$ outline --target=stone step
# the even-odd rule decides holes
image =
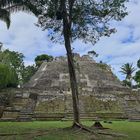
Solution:
[[[35,118],[64,118],[65,114],[64,116],[64,113],[36,113],[32,116]]]
[[[87,118],[96,119],[94,120],[101,119],[126,119],[129,118],[125,115],[126,116],[122,115],[110,115],[112,116],[106,115],[99,115],[89,116],[83,115],[85,116],[80,116],[80,118],[86,119]],[[65,118],[71,118],[74,116],[65,116]]]
[[[139,117],[140,119],[140,115],[138,114],[134,114],[130,116],[135,117]]]
[[[80,120],[87,120],[98,121],[96,120],[101,121],[104,120],[99,118],[93,117],[80,117]],[[60,119],[63,121],[72,120],[73,120],[73,117],[67,117],[65,118]]]
[[[99,116],[103,116],[101,115],[108,116],[112,115],[110,116],[115,115],[117,116],[124,115],[124,113],[92,113],[88,114],[84,113],[79,115],[81,116],[79,117],[85,117],[90,116],[88,117]],[[66,115],[67,117],[72,116],[73,116],[73,113],[67,113]]]
[[[20,115],[29,115],[31,116],[35,113],[29,112],[31,113],[27,112],[20,112]]]
[[[16,121],[16,118],[0,118],[0,122],[4,122],[13,121],[11,122]]]
[[[133,115],[134,114],[138,114],[140,117],[140,113],[135,112],[133,111],[134,112],[128,111],[126,111],[126,114],[130,114]]]
[[[19,114],[19,117],[26,117],[24,118],[29,117],[27,118],[31,117],[30,118],[34,115],[32,114]]]
[[[21,112],[17,118],[18,121],[31,121],[32,119],[33,114],[31,114],[24,112],[25,113]]]
[[[136,121],[140,122],[140,118],[129,118],[129,121]]]
[[[28,121],[32,121],[32,117],[25,116],[21,116],[17,118],[17,121],[23,121],[21,122],[26,121],[24,122]]]

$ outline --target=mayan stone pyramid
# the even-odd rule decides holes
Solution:
[[[134,91],[128,87],[124,87],[120,81],[112,72],[110,67],[106,64],[100,63],[96,63],[92,58],[87,55],[79,56],[79,54],[75,54],[74,59],[77,79],[79,91],[80,109],[80,115],[81,119],[99,120],[110,119],[123,119],[140,120],[140,91]],[[10,108],[5,108],[2,119],[12,118],[18,120],[48,120],[52,119],[59,120],[72,119],[73,115],[72,105],[72,101],[70,85],[68,69],[67,61],[66,57],[59,57],[51,62],[44,62],[34,76],[30,80],[29,82],[25,84],[23,89],[18,89],[14,90],[15,96],[12,103]]]
[[[87,55],[85,55],[81,57],[77,54],[76,53],[74,59],[75,61],[76,73],[79,86],[80,89],[82,89],[82,91],[87,91],[91,92],[96,88],[102,87],[110,88],[108,87],[120,88],[124,88],[121,83],[117,78],[112,72],[110,67],[107,64],[97,63],[90,57]],[[64,91],[68,91],[70,90],[69,77],[67,62],[67,61],[66,57],[59,57],[54,60],[55,61],[49,62],[44,62],[37,72],[25,86],[27,88],[33,88],[50,90],[54,90],[58,91],[60,90]]]

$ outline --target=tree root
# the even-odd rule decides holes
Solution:
[[[98,135],[103,135],[115,137],[127,137],[127,135],[117,133],[113,132],[106,132],[103,130],[99,130],[99,129],[95,127],[91,127],[91,128],[85,126],[79,123],[77,123],[75,122],[72,127],[71,127],[60,129],[58,130],[75,130],[73,131],[78,132],[82,131],[87,132],[91,134],[94,134],[95,136]],[[20,133],[0,133],[0,136],[15,136],[19,135],[20,137],[20,135],[24,136],[29,135],[29,137],[30,139],[34,137],[38,137],[43,135],[47,135],[48,133],[48,131],[35,131],[37,132],[32,132],[28,133],[30,132]],[[93,128],[95,129],[92,129]]]
[[[98,123],[94,122],[96,123],[90,128],[87,128],[87,127],[79,123],[74,123],[72,127],[71,128],[75,130],[80,130],[78,131],[85,130],[83,131],[88,132],[96,135],[100,134],[98,135],[107,135],[105,136],[109,135],[107,136],[118,137],[127,137],[127,135],[117,133],[111,132],[105,132],[104,129],[110,129],[108,128],[104,128],[101,124],[100,126],[100,121],[99,123],[97,122]],[[95,129],[92,129],[93,128]],[[101,130],[103,131],[100,131]]]
[[[97,134],[106,135],[108,135],[114,137],[129,137],[127,135],[116,133],[103,132],[97,132]]]
[[[72,129],[77,129],[75,130],[79,129],[77,130],[83,130],[90,133],[92,132],[92,133],[94,132],[85,126],[79,123],[74,122],[73,127],[72,125]]]
[[[38,132],[26,133],[28,132],[22,133],[0,133],[0,136],[11,136],[24,135],[34,135],[39,136],[47,134],[49,132],[43,131],[36,131]]]

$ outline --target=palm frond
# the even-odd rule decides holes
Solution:
[[[7,10],[3,9],[0,8],[0,20],[4,21],[7,25],[7,28],[9,28],[10,24],[10,14]]]
[[[121,72],[123,74],[127,74],[125,71],[121,70],[122,71],[118,71]]]
[[[1,0],[0,3],[0,10],[1,8],[0,15],[0,19],[6,22],[8,29],[10,25],[10,13],[17,12],[21,11],[29,13],[33,13],[36,17],[37,16],[42,12],[38,10],[35,5],[34,5],[28,0]]]
[[[125,75],[126,75],[126,79],[130,79],[132,77],[132,73],[136,70],[134,66],[133,68],[133,63],[129,64],[131,63],[127,63],[123,65],[122,64],[121,71],[120,72]]]
[[[5,9],[11,13],[12,12],[16,12],[21,11],[25,12],[32,13],[36,16],[37,16],[42,12],[38,10],[35,5],[34,5],[28,0],[1,0],[0,4],[0,8],[1,6],[4,10]]]
[[[13,5],[17,4],[15,5],[20,4],[25,1],[23,0],[1,0],[0,2],[0,6],[1,8],[5,7],[3,8],[7,7],[11,7],[9,6]]]
[[[28,1],[24,3],[24,6],[31,12],[36,16],[39,16],[37,15],[41,14],[42,11],[38,10],[36,6],[31,3],[31,2]]]

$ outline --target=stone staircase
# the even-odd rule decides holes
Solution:
[[[23,121],[21,122],[26,121],[32,121],[32,119],[33,113],[29,112],[24,111],[26,112],[21,111],[19,114],[18,118],[17,116],[17,121]]]
[[[16,96],[16,94],[12,104],[9,106],[4,108],[4,111],[0,120],[1,121],[31,121],[33,116],[34,109],[36,104],[36,101],[34,99],[28,98],[23,96],[23,94],[20,94],[20,96]]]
[[[15,121],[19,113],[19,111],[18,110],[14,110],[10,108],[12,107],[8,107],[6,108],[5,108],[1,118],[0,121]]]

